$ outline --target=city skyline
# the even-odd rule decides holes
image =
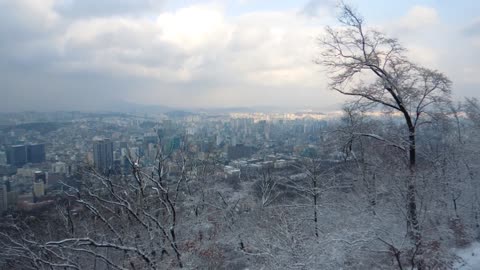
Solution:
[[[335,23],[335,1],[255,1],[251,0],[213,1],[100,1],[21,0],[17,1],[0,1],[1,15],[0,37],[2,44],[0,55],[4,60],[0,65],[2,85],[0,111],[113,110],[133,104],[167,106],[173,108],[209,108],[269,106],[286,108],[316,108],[326,111],[339,109],[345,98],[327,89],[325,72],[312,62],[321,53],[315,39],[321,36],[325,25]],[[385,4],[380,1],[352,1],[372,27],[377,27],[398,39],[407,48],[413,61],[442,71],[453,81],[453,95],[456,100],[476,96],[480,82],[477,78],[480,40],[478,28],[479,18],[475,13],[479,4],[474,1],[458,1],[454,3],[443,1],[405,1]]]

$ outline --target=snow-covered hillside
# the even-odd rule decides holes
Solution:
[[[454,269],[463,270],[479,270],[480,268],[480,242],[479,244],[478,242],[473,244],[469,247],[464,249],[459,250],[455,253],[462,259],[456,264]]]

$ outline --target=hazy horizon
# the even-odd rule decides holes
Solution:
[[[326,114],[331,113],[336,113],[342,110],[342,104],[335,104],[338,106],[328,106],[323,108],[310,106],[300,106],[296,107],[267,105],[249,106],[230,106],[190,107],[155,105],[128,103],[123,103],[116,106],[106,106],[95,108],[83,108],[78,109],[58,108],[31,109],[12,111],[0,111],[0,114],[10,114],[33,113],[37,112],[42,113],[80,112],[81,113],[123,113],[163,113],[179,111],[195,113],[206,112],[210,112],[215,113],[219,112],[232,113],[240,112],[259,113],[286,113],[309,112],[322,113]]]

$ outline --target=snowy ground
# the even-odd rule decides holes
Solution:
[[[455,265],[454,269],[463,270],[480,270],[480,243],[473,243],[470,247],[463,249],[457,251],[456,254],[463,260],[460,262],[455,264]]]

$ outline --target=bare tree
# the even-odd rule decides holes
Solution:
[[[329,88],[345,95],[358,98],[358,103],[373,108],[381,108],[389,112],[397,113],[403,118],[406,132],[406,140],[397,145],[407,151],[409,176],[407,180],[407,222],[412,239],[417,245],[421,246],[421,236],[416,197],[416,170],[417,160],[416,139],[417,129],[427,114],[432,105],[444,102],[448,102],[451,84],[450,80],[440,72],[417,65],[408,60],[405,54],[406,50],[400,45],[397,39],[388,37],[380,32],[365,26],[363,18],[351,7],[345,4],[341,4],[341,13],[338,18],[341,26],[337,28],[327,27],[325,39],[321,39],[321,45],[324,50],[321,58],[316,62],[328,68],[330,76]]]
[[[335,169],[335,165],[328,162],[324,161],[317,157],[305,157],[293,166],[300,170],[305,176],[305,178],[298,181],[291,181],[285,185],[294,190],[302,197],[310,201],[312,209],[312,219],[314,226],[314,233],[317,238],[320,236],[319,231],[319,223],[320,215],[319,211],[321,195],[327,191],[342,188],[343,186],[337,184],[334,171]]]
[[[281,194],[279,188],[279,183],[280,177],[272,173],[271,169],[265,169],[258,172],[257,171],[258,177],[254,186],[254,191],[260,200],[259,202],[262,207],[266,207],[274,203]]]

